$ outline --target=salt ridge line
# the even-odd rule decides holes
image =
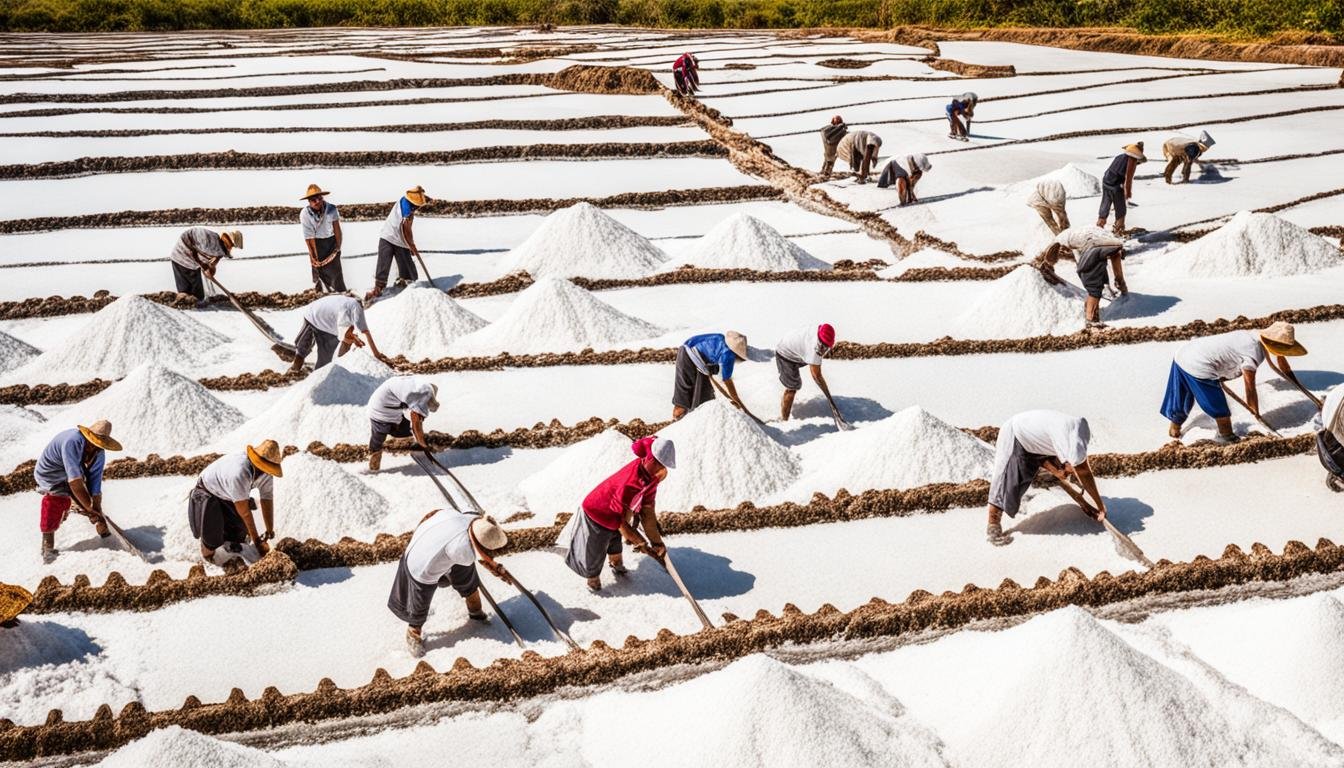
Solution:
[[[224,107],[98,107],[85,109],[55,108],[0,111],[0,120],[12,118],[50,117],[75,115],[90,116],[102,114],[197,114],[266,111],[310,111],[336,109],[355,109],[365,107],[404,106],[469,103],[500,100],[533,99],[569,95],[559,91],[551,93],[519,94],[451,98],[428,97],[401,99],[369,100],[334,106],[329,102],[323,102]]]
[[[100,77],[106,74],[125,74],[165,70],[87,70],[76,72],[62,72],[0,75],[0,81],[21,81],[35,80],[65,82],[132,82],[141,83],[166,82],[235,80],[271,77],[283,77],[316,75],[361,74],[387,71],[385,67],[370,67],[361,69],[288,71],[206,76],[171,76],[146,78],[136,77]],[[227,65],[217,65],[212,68],[228,68]],[[176,67],[175,69],[195,69],[188,67]]]
[[[382,713],[420,704],[448,701],[506,701],[548,693],[567,686],[607,684],[637,672],[700,661],[724,661],[782,646],[909,635],[931,629],[954,630],[978,621],[1025,617],[1068,606],[1099,607],[1149,597],[1218,589],[1258,582],[1285,582],[1303,576],[1331,573],[1344,567],[1344,548],[1322,537],[1313,549],[1298,541],[1289,541],[1280,555],[1257,542],[1248,553],[1230,544],[1216,560],[1200,556],[1187,563],[1159,562],[1154,569],[1141,573],[1129,571],[1116,576],[1104,571],[1090,578],[1075,568],[1066,569],[1053,581],[1043,575],[1028,589],[1008,578],[990,590],[969,583],[960,593],[948,591],[939,596],[917,589],[902,603],[893,604],[875,597],[868,604],[844,613],[827,603],[810,615],[787,603],[778,618],[761,609],[749,620],[725,614],[728,624],[680,636],[665,628],[649,641],[630,636],[619,650],[598,639],[588,649],[553,658],[526,651],[521,659],[497,659],[482,670],[461,657],[443,674],[423,660],[406,678],[394,679],[380,667],[368,685],[343,690],[324,678],[313,693],[283,695],[272,685],[252,702],[236,687],[225,702],[209,705],[190,695],[179,709],[150,712],[137,702],[127,703],[115,717],[109,705],[103,705],[91,720],[66,722],[60,710],[52,710],[43,726],[16,726],[0,720],[0,759],[17,760],[110,749],[172,724],[210,734],[259,730],[286,724]]]
[[[246,127],[220,128],[140,129],[77,130],[69,131],[40,131],[0,133],[0,138],[117,138],[147,136],[212,134],[259,134],[300,132],[311,133],[420,133],[483,130],[509,130],[556,131],[613,129],[635,127],[675,127],[688,125],[692,122],[683,116],[640,116],[602,115],[603,116],[525,120],[495,119],[450,123],[419,123],[399,125],[352,126],[327,126],[323,125],[268,128]]]

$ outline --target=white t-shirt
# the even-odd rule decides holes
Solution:
[[[323,239],[333,237],[334,231],[333,222],[339,221],[339,215],[337,207],[330,203],[324,203],[324,207],[321,213],[315,213],[311,206],[305,205],[300,213],[300,221],[304,239]]]
[[[353,326],[362,332],[368,333],[368,329],[363,307],[358,299],[338,294],[332,294],[318,299],[310,303],[304,311],[304,319],[316,329],[335,336],[341,336],[346,328]]]
[[[1087,226],[1071,227],[1061,232],[1056,238],[1056,242],[1081,254],[1092,248],[1111,246],[1123,246],[1125,240],[1094,226]]]
[[[207,491],[218,498],[233,502],[246,501],[254,489],[258,491],[261,499],[273,499],[273,477],[254,467],[246,452],[225,455],[208,465],[199,477]]]
[[[1067,196],[1065,188],[1060,181],[1051,179],[1039,181],[1027,201],[1027,205],[1034,208],[1042,208],[1057,209],[1065,206]]]
[[[1062,462],[1071,464],[1076,467],[1087,459],[1087,448],[1090,441],[1090,427],[1085,419],[1051,410],[1035,410],[1018,413],[1002,425],[996,445],[994,475],[998,476],[1007,465],[1013,449],[1014,441],[1020,443],[1025,451],[1033,454],[1052,456]]]
[[[429,403],[433,396],[430,382],[415,376],[406,375],[393,377],[383,382],[372,394],[368,403],[368,413],[372,420],[395,424],[401,420],[403,411],[418,413],[421,417],[427,417],[429,413]]]
[[[409,247],[402,234],[401,225],[404,220],[414,216],[415,209],[406,198],[402,197],[398,202],[394,203],[380,231],[380,238],[394,245],[405,248]]]
[[[415,530],[405,552],[408,571],[414,580],[425,585],[435,584],[456,565],[472,565],[476,559],[476,554],[470,540],[469,526],[476,516],[449,510],[440,510]]]
[[[170,256],[172,262],[189,269],[199,269],[205,265],[197,259],[196,252],[205,257],[228,258],[229,254],[224,248],[219,235],[203,227],[193,227],[184,231],[175,244]]]
[[[819,343],[817,332],[817,326],[808,326],[785,335],[777,344],[775,353],[795,362],[801,362],[808,365],[821,365],[823,360],[818,350]]]
[[[1324,401],[1321,416],[1323,427],[1329,431],[1339,442],[1344,443],[1344,385],[1336,385],[1327,395]]]
[[[1243,371],[1255,371],[1265,359],[1265,351],[1256,332],[1240,330],[1189,341],[1178,350],[1174,359],[1176,364],[1189,375],[1199,379],[1225,381],[1241,377]]]

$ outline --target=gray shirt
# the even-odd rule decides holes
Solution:
[[[346,328],[353,326],[362,332],[368,333],[368,328],[363,307],[359,300],[339,294],[332,294],[318,299],[309,304],[304,312],[304,319],[316,329],[335,336],[341,336]]]
[[[419,414],[422,418],[429,415],[429,403],[433,396],[430,382],[415,376],[394,376],[385,381],[373,392],[368,403],[368,412],[371,420],[394,424],[399,423],[402,417],[403,410]]]
[[[273,499],[273,478],[255,467],[245,452],[222,456],[207,466],[200,476],[201,481],[207,491],[218,498],[232,502],[247,501],[253,489],[257,490],[261,499]]]
[[[322,239],[334,237],[334,222],[338,222],[340,217],[337,207],[330,203],[324,203],[323,211],[319,213],[314,211],[311,206],[305,205],[300,213],[300,221],[304,239]]]
[[[183,232],[170,255],[170,261],[189,269],[198,269],[204,266],[211,260],[229,257],[218,234],[203,227],[192,227]]]

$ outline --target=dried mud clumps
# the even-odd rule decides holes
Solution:
[[[985,262],[995,262],[1021,259],[1024,254],[1020,251],[1003,251],[980,255],[968,253],[960,249],[957,243],[936,237],[922,230],[918,230],[912,239],[913,245],[917,248],[932,248],[940,250],[963,259]]]
[[[730,62],[723,66],[723,70],[753,70],[757,68],[755,64],[744,62]]]
[[[1011,77],[1016,75],[1015,67],[1011,65],[986,65],[972,64],[956,60],[943,58],[936,56],[932,56],[920,60],[932,69],[951,72],[961,76],[971,78],[986,78]]]
[[[1187,469],[1234,465],[1250,463],[1312,452],[1315,446],[1315,435],[1308,434],[1287,438],[1273,438],[1255,434],[1231,445],[1222,445],[1207,441],[1189,445],[1171,443],[1155,451],[1136,454],[1101,454],[1089,457],[1089,463],[1097,474],[1109,476],[1129,476],[1156,470]]]
[[[0,403],[27,406],[66,403],[85,399],[94,395],[110,386],[112,382],[100,378],[80,384],[32,385],[13,385],[0,387]]]
[[[649,70],[624,66],[572,65],[556,73],[547,76],[544,84],[557,89],[587,93],[606,94],[654,94],[662,91],[663,87]]]
[[[939,282],[962,281],[991,281],[1002,277],[1014,270],[1014,266],[988,268],[968,267],[930,267],[909,269],[890,280],[896,282]]]
[[[838,69],[860,69],[870,67],[874,62],[870,60],[864,60],[845,58],[832,58],[816,62],[817,66]]]
[[[15,301],[0,302],[0,320],[23,319],[58,316],[70,314],[94,312],[103,308],[117,298],[100,291],[104,295],[91,298],[76,296],[66,298],[58,295],[41,298],[32,298]]]

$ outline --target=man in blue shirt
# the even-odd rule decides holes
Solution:
[[[688,339],[678,350],[676,361],[673,400],[673,419],[678,420],[689,411],[714,398],[714,386],[710,378],[713,374],[721,377],[728,394],[734,404],[750,415],[737,393],[732,378],[735,362],[747,360],[748,347],[746,337],[735,331],[729,331],[724,334],[713,333],[697,335]]]
[[[1114,158],[1102,177],[1102,194],[1098,218],[1096,224],[1097,228],[1105,228],[1113,206],[1115,210],[1115,221],[1113,232],[1117,235],[1123,236],[1125,232],[1125,221],[1127,209],[1127,201],[1132,197],[1132,183],[1137,165],[1146,161],[1143,141],[1124,146],[1123,152]]]
[[[43,496],[41,507],[40,528],[42,535],[42,555],[45,563],[51,563],[58,553],[54,545],[54,535],[67,516],[73,503],[77,502],[79,512],[89,518],[102,538],[109,536],[110,532],[102,515],[102,500],[101,487],[105,462],[105,450],[121,451],[121,444],[111,437],[111,424],[106,420],[98,420],[88,427],[81,426],[63,431],[53,438],[38,458],[34,471],[37,489]]]

